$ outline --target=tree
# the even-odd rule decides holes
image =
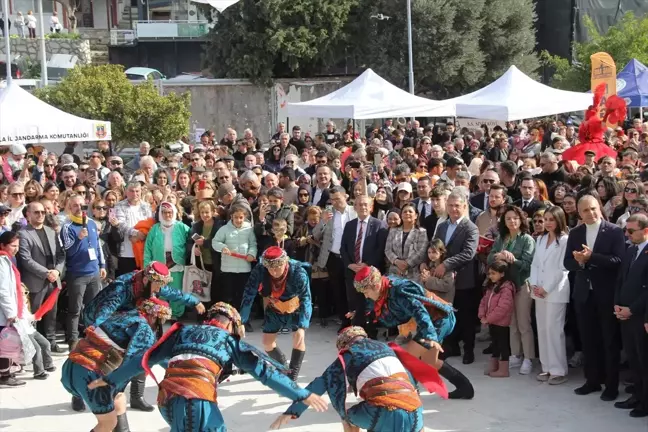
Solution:
[[[69,31],[75,34],[77,27],[77,23],[76,12],[81,9],[81,0],[54,0],[61,4],[65,8],[69,23]]]
[[[608,52],[615,61],[619,70],[634,58],[644,63],[648,63],[648,16],[639,18],[629,11],[613,26],[609,28],[606,34],[600,34],[597,30],[593,21],[587,15],[583,20],[590,40],[585,43],[573,43],[573,61],[563,58],[551,55],[545,51],[542,54],[544,62],[556,70],[551,81],[553,86],[563,89],[577,91],[585,91],[590,89],[591,63],[590,55],[599,52]]]
[[[111,121],[113,141],[120,145],[148,141],[153,145],[163,145],[177,140],[188,133],[190,113],[190,98],[188,93],[180,95],[173,93],[161,96],[151,80],[134,85],[127,79],[122,66],[116,65],[104,65],[100,66],[77,66],[57,85],[36,90],[35,95],[46,102],[68,113],[84,118]]]
[[[243,0],[220,14],[212,31],[205,58],[206,65],[216,77],[231,78],[248,78],[257,83],[268,84],[272,77],[281,76],[306,76],[318,67],[336,57],[340,42],[346,38],[343,29],[347,22],[349,13],[359,0]]]
[[[438,98],[451,97],[477,88],[493,81],[513,64],[532,76],[539,64],[537,57],[534,52],[535,36],[533,25],[535,14],[532,0],[475,0],[468,2],[464,0],[412,0],[412,17],[415,89],[417,93],[429,93]],[[367,16],[381,14],[389,16],[389,20],[371,20],[369,24],[362,23],[372,34],[367,46],[359,47],[354,52],[359,54],[362,59],[359,63],[372,68],[383,77],[406,89],[408,78],[406,0],[365,0],[365,5],[370,11]]]

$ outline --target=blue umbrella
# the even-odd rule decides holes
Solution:
[[[617,95],[625,99],[628,107],[648,107],[648,68],[636,59],[632,59],[617,76]]]

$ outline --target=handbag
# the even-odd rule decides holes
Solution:
[[[204,264],[202,259],[200,268],[196,264],[196,259],[195,248],[199,246],[194,244],[191,251],[190,265],[184,267],[183,288],[183,292],[195,295],[202,302],[207,302],[211,301],[211,287],[212,273],[204,268]]]

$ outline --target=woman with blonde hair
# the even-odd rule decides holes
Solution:
[[[26,182],[24,188],[25,196],[25,200],[26,204],[36,201],[43,195],[43,188],[40,183],[34,180],[30,180]]]

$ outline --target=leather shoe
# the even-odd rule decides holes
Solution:
[[[574,393],[578,395],[587,395],[596,392],[601,391],[601,386],[597,384],[594,384],[587,382],[584,385],[574,390]]]
[[[618,392],[617,390],[605,389],[602,393],[600,397],[601,400],[610,402],[616,400],[618,396]]]
[[[490,345],[486,347],[482,352],[484,354],[492,354],[492,344],[488,344]]]
[[[615,402],[614,407],[620,409],[634,409],[638,407],[639,407],[639,402],[635,396],[631,396],[631,397],[624,401]]]
[[[465,351],[463,357],[462,363],[467,365],[470,364],[474,363],[475,359],[474,352],[472,351]]]
[[[629,384],[631,385],[627,385],[624,390],[626,394],[634,394],[635,392],[635,385],[633,384]]]
[[[638,407],[629,412],[630,417],[635,418],[639,418],[648,417],[648,409]]]

